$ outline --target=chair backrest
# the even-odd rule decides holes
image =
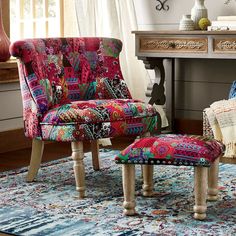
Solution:
[[[42,114],[51,108],[73,101],[81,100],[100,99],[125,98],[132,98],[122,75],[119,62],[119,55],[122,48],[122,41],[112,38],[48,38],[44,39],[40,39],[28,39],[17,41],[11,44],[10,49],[11,55],[19,58],[19,72],[21,84],[23,101],[23,106],[26,104],[23,100],[30,96],[34,102],[38,114]]]

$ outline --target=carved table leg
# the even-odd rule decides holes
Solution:
[[[165,62],[166,70],[166,74],[165,78],[166,82],[166,115],[168,119],[169,125],[169,129],[171,133],[174,129],[175,110],[175,69],[175,59],[166,59]]]
[[[152,88],[152,92],[147,92],[146,95],[151,95],[151,100],[150,98],[149,104],[153,105],[154,104],[158,105],[162,105],[166,104],[166,114],[168,119],[169,125],[169,132],[172,132],[174,127],[174,122],[175,108],[174,99],[175,93],[174,95],[175,87],[174,89],[175,65],[175,60],[173,59],[166,59],[165,62],[166,70],[165,70],[163,62],[164,60],[165,59],[161,58],[139,57],[138,58],[142,60],[143,60],[146,69],[154,69],[155,71],[155,76],[156,81],[159,80],[159,83],[155,83]],[[166,83],[165,87],[164,88],[164,83],[166,80]],[[165,88],[166,86],[166,91],[165,93]],[[150,89],[148,86],[148,90]]]

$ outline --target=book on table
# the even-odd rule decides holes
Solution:
[[[211,24],[213,26],[228,26],[226,27],[235,26],[236,28],[236,19],[235,21],[231,20],[232,21],[212,21]]]
[[[236,16],[218,16],[217,19],[217,21],[236,21]]]
[[[215,30],[236,30],[236,20],[236,16],[218,16],[217,19],[219,20],[213,21],[211,22],[211,26],[208,27],[209,32],[210,31]],[[234,19],[235,17],[235,20],[232,19]]]
[[[208,26],[207,30],[210,31],[236,31],[236,26]]]

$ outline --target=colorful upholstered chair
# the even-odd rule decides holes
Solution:
[[[25,135],[33,140],[31,160],[27,180],[32,181],[35,177],[40,166],[43,149],[44,140],[71,142],[72,146],[72,157],[74,161],[74,168],[76,183],[76,187],[80,194],[80,197],[84,197],[85,189],[84,177],[83,150],[83,140],[91,140],[92,145],[94,169],[99,169],[98,154],[98,139],[103,138],[130,135],[139,135],[157,130],[160,124],[159,115],[151,105],[146,105],[141,101],[132,99],[129,91],[123,78],[119,62],[119,55],[122,48],[122,43],[120,40],[111,38],[49,38],[45,39],[30,39],[14,42],[10,47],[11,55],[18,58],[18,64],[23,103],[23,115],[25,131]]]

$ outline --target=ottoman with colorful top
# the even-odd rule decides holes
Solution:
[[[143,195],[149,197],[153,195],[153,165],[159,165],[194,166],[194,192],[195,196],[194,215],[194,219],[202,220],[206,218],[206,204],[207,192],[208,194],[208,200],[217,200],[218,188],[217,190],[219,157],[223,154],[224,145],[218,141],[201,136],[180,135],[169,134],[165,134],[154,137],[145,137],[137,140],[122,151],[115,159],[117,164],[123,164],[123,174],[124,208],[124,215],[135,215],[135,164],[141,164],[143,173]]]

